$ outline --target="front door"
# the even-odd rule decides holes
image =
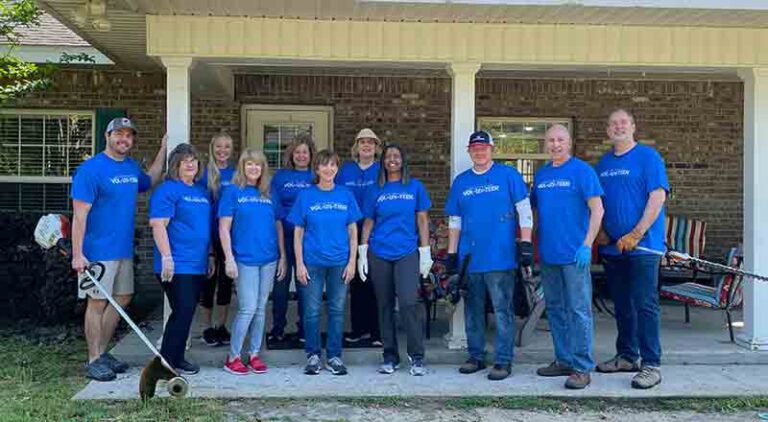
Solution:
[[[318,151],[331,147],[333,111],[332,107],[314,106],[246,105],[243,109],[244,134],[245,146],[254,147],[263,151],[272,170],[283,167],[285,147],[299,134],[305,132],[310,134],[314,140]]]

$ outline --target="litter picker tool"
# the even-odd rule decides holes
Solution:
[[[674,260],[685,261],[689,261],[694,263],[745,277],[768,282],[768,277],[743,270],[739,268],[733,267],[691,256],[689,254],[671,250],[666,252],[656,250],[639,246],[635,250],[651,253],[658,256],[666,256]]]
[[[188,391],[188,383],[163,357],[157,349],[125,311],[106,290],[100,281],[104,274],[104,265],[96,261],[83,271],[85,276],[80,282],[81,289],[87,289],[95,286],[105,297],[110,304],[127,323],[154,355],[153,359],[144,367],[141,373],[139,389],[141,399],[143,400],[154,397],[158,380],[168,380],[167,389],[170,395],[176,397],[184,397]],[[44,249],[57,248],[62,255],[71,257],[71,243],[69,238],[70,224],[66,216],[55,214],[47,214],[40,219],[35,229],[34,236],[37,243]]]

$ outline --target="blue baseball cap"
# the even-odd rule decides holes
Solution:
[[[137,131],[131,120],[125,117],[119,117],[111,120],[108,125],[106,129],[107,134],[113,131],[125,128],[132,130],[135,135]]]
[[[478,131],[471,134],[469,138],[469,141],[467,146],[468,148],[474,146],[480,145],[484,145],[493,146],[494,144],[492,137],[488,132],[484,131]]]

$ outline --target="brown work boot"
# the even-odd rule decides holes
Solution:
[[[598,364],[596,370],[601,373],[633,372],[638,372],[640,368],[637,362],[632,362],[620,356],[615,357],[602,363]]]
[[[488,374],[487,377],[489,380],[496,381],[502,380],[510,376],[511,372],[511,364],[495,364]]]
[[[473,358],[469,358],[465,363],[460,366],[459,372],[463,374],[471,374],[477,372],[486,368],[485,362]]]
[[[575,372],[574,369],[557,361],[552,362],[552,363],[545,367],[538,368],[536,372],[538,376],[547,377],[552,377],[569,376]]]
[[[589,373],[574,371],[567,379],[564,385],[566,389],[583,389],[591,383],[591,378]]]
[[[661,383],[662,379],[660,368],[656,367],[648,366],[643,366],[640,371],[632,379],[631,384],[632,388],[639,389],[648,389],[653,387]]]

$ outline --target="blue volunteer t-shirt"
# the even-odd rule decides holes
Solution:
[[[219,169],[220,173],[219,187],[218,194],[218,198],[214,199],[212,194],[208,195],[211,200],[211,227],[212,241],[218,242],[218,229],[219,231],[217,213],[218,207],[217,202],[222,196],[224,188],[230,185],[235,172],[236,172],[236,168],[231,165],[223,169]],[[208,190],[208,167],[206,166],[200,178],[196,183],[204,189]]]
[[[414,252],[418,246],[418,235],[416,213],[420,211],[427,211],[431,206],[430,198],[424,186],[419,180],[412,179],[405,185],[400,181],[388,182],[383,186],[374,185],[368,190],[364,204],[363,216],[374,221],[374,225],[369,241],[371,250],[377,257],[392,261],[397,260]]]
[[[574,263],[576,251],[582,246],[589,228],[590,210],[587,202],[590,198],[602,196],[603,192],[596,174],[592,167],[578,158],[573,157],[559,167],[555,167],[550,162],[536,172],[531,192],[531,202],[537,210],[538,219],[537,232],[540,257],[543,263],[553,265],[562,265]]]
[[[375,162],[365,170],[361,169],[358,163],[353,161],[346,161],[340,169],[336,177],[336,183],[349,189],[353,194],[359,208],[362,208],[367,190],[376,183],[379,171],[379,163]]]
[[[605,194],[603,199],[605,211],[603,226],[611,241],[611,245],[602,249],[602,253],[610,255],[619,253],[614,244],[618,239],[632,230],[641,218],[651,192],[660,188],[669,191],[669,185],[663,159],[652,147],[638,144],[622,156],[615,155],[613,150],[606,153],[597,164],[596,171]],[[664,207],[639,244],[644,247],[659,251],[665,251],[665,209]],[[630,254],[649,254],[635,250]]]
[[[199,185],[190,186],[178,180],[166,180],[153,193],[150,199],[149,218],[170,218],[169,223],[166,227],[175,268],[175,274],[206,274],[208,265],[208,254],[210,238],[210,222],[211,214],[209,196],[207,191]],[[154,249],[154,272],[160,274],[162,262],[156,243]]]
[[[274,199],[280,207],[282,216],[287,216],[294,204],[300,192],[312,186],[313,174],[311,170],[280,169],[275,174],[271,183],[271,190]],[[283,217],[283,228],[287,238],[293,231],[293,225]]]
[[[140,167],[136,161],[128,157],[121,161],[114,160],[102,152],[82,163],[76,171],[73,178],[71,192],[72,199],[91,204],[86,223],[86,230],[83,245],[83,253],[89,261],[107,261],[133,258],[134,220],[138,193],[146,191],[151,187],[151,179]]]
[[[351,223],[357,222],[362,216],[352,193],[342,186],[335,185],[331,191],[324,191],[314,185],[300,193],[287,219],[296,226],[303,227],[305,231],[303,239],[303,256],[306,266],[321,266],[326,267],[346,265],[349,258],[349,240],[346,227]]]
[[[515,204],[528,196],[527,187],[520,174],[515,168],[506,165],[495,163],[484,174],[477,174],[470,168],[456,177],[451,187],[446,204],[446,215],[461,217],[461,230],[458,251],[460,259],[467,254],[473,254],[467,271],[474,273],[511,270],[517,268],[516,245],[517,222]]]
[[[279,257],[279,251],[275,221],[280,219],[280,207],[270,198],[264,197],[258,189],[253,186],[240,187],[236,185],[231,185],[225,189],[219,202],[218,217],[232,217],[231,235],[233,252],[237,262],[249,266],[259,266],[276,261]]]

